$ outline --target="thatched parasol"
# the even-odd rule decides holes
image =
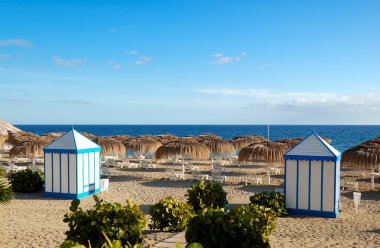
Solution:
[[[161,146],[162,145],[160,142],[153,138],[149,136],[140,136],[138,137],[129,139],[124,141],[123,143],[126,149],[127,150],[131,150],[136,153],[142,154],[143,153],[152,153],[156,152],[157,148]]]
[[[222,140],[222,138],[221,137],[211,133],[204,133],[197,136],[198,141],[199,140],[203,140],[207,139],[207,140],[211,139]]]
[[[32,139],[23,141],[23,142],[16,145],[9,151],[11,157],[21,156],[26,157],[32,157],[39,156],[43,154],[43,148],[50,143],[48,139],[39,137],[41,138]]]
[[[380,137],[375,138],[365,142],[347,150],[342,153],[342,166],[346,166],[351,167],[367,169],[373,169],[377,166],[380,171]]]
[[[157,135],[155,136],[156,140],[157,140],[162,144],[173,141],[178,139],[178,137],[174,135],[170,134],[163,134],[161,135]]]
[[[128,135],[113,135],[115,136],[111,136],[109,137],[117,140],[121,142],[125,142],[124,141],[129,139],[132,137]]]
[[[22,132],[13,133],[9,133],[8,140],[7,142],[13,145],[20,145],[27,141],[33,140],[37,140],[41,138],[41,137],[37,135],[32,133],[26,132],[20,131]]]
[[[47,133],[41,136],[43,138],[44,138],[50,142],[51,142],[62,136],[62,135],[66,133],[62,132],[50,132],[52,133]]]
[[[235,150],[239,150],[251,144],[256,143],[260,143],[264,141],[268,141],[267,139],[261,136],[257,135],[245,135],[243,136],[239,136],[229,139],[228,141],[234,146]]]
[[[183,155],[181,156],[187,155],[192,157],[192,159],[203,160],[205,160],[209,158],[209,149],[204,145],[198,142],[193,138],[179,138],[178,140],[170,142],[167,143],[158,148],[155,154],[156,159],[167,158],[172,158],[178,155]]]
[[[278,165],[283,164],[283,158],[284,154],[288,149],[288,147],[282,143],[265,141],[263,142],[250,145],[242,149],[241,150],[238,157],[239,162],[245,162],[249,161],[258,162],[265,162],[268,164],[276,164]]]
[[[299,143],[305,138],[303,137],[299,137],[297,138],[288,138],[277,140],[274,142],[283,143],[285,145],[290,149],[292,148]]]
[[[101,145],[101,154],[104,155],[113,155],[117,154],[123,157],[124,155],[125,157],[126,151],[125,146],[119,141],[115,139],[109,137],[103,136],[98,136],[100,137],[96,137],[93,141],[99,145],[100,147]]]
[[[93,141],[95,141],[97,137],[97,136],[94,135],[86,132],[80,132],[80,133],[89,139]]]
[[[204,139],[199,141],[199,143],[201,143],[207,146],[211,152],[221,154],[230,154],[230,155],[234,154],[235,150],[234,146],[229,142],[221,139]]]

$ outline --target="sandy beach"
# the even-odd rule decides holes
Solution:
[[[369,179],[359,181],[362,194],[362,200],[357,214],[353,206],[352,192],[346,191],[341,194],[342,210],[338,219],[330,219],[300,216],[289,216],[277,219],[276,228],[270,236],[270,243],[272,247],[380,247],[380,201],[379,182],[377,178],[375,191],[368,191]],[[24,194],[17,193],[9,205],[0,206],[0,247],[55,247],[64,241],[67,224],[63,222],[63,215],[68,212],[71,201],[67,200],[45,198],[42,193]],[[127,198],[139,203],[149,222],[148,207],[161,199],[170,195],[185,202],[187,189],[194,183],[190,180],[191,174],[186,174],[188,179],[179,181],[168,181],[163,179],[165,175],[165,169],[171,168],[180,171],[182,166],[178,164],[166,163],[157,165],[155,169],[127,168],[112,168],[121,175],[111,177],[109,190],[99,195],[106,201],[123,203]],[[228,181],[222,185],[228,194],[228,200],[232,203],[246,203],[253,193],[282,187],[282,175],[273,175],[270,186],[266,177],[263,173],[263,185],[244,185],[245,173],[258,169],[249,165],[239,167],[235,165],[226,166]],[[152,245],[176,234],[147,230],[144,245]],[[81,207],[90,208],[94,202],[91,196],[81,200]],[[198,162],[197,166],[205,173],[209,172],[210,164]]]

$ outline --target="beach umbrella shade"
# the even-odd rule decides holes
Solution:
[[[283,143],[285,145],[290,149],[292,148],[299,143],[305,138],[303,137],[299,137],[297,138],[287,138],[274,141],[276,142]]]
[[[285,144],[277,142],[264,141],[264,142],[252,144],[248,146],[241,149],[239,153],[238,160],[240,162],[246,162],[250,161],[255,162],[264,162],[268,164],[281,165],[283,164],[283,159],[284,155],[288,148]]]
[[[97,137],[97,136],[94,135],[86,132],[80,132],[82,135],[93,141],[95,141]]]
[[[160,135],[156,135],[155,138],[157,140],[162,144],[170,142],[178,139],[178,137],[174,135],[170,134],[164,134]]]
[[[235,150],[239,150],[254,143],[260,143],[265,141],[269,141],[267,139],[259,135],[242,135],[244,136],[239,136],[229,139],[228,141],[234,146]]]
[[[123,142],[124,146],[125,146],[126,150],[131,150],[136,153],[139,154],[148,153],[152,153],[156,152],[157,148],[161,146],[162,145],[160,142],[153,138],[149,136],[138,136],[140,137],[131,138]]]
[[[205,145],[198,142],[193,138],[179,138],[178,140],[170,142],[164,144],[158,148],[155,154],[156,159],[168,158],[172,158],[176,156],[181,155],[182,157],[186,156],[190,156],[193,160],[205,160],[209,158],[209,149]]]
[[[132,137],[128,135],[113,135],[115,136],[111,136],[109,137],[117,140],[121,142],[125,142],[124,141],[129,139]]]
[[[221,139],[217,139],[213,138],[211,139],[205,139],[199,140],[199,143],[201,143],[207,146],[209,150],[213,153],[220,154],[230,154],[230,155],[234,154],[235,150],[234,146],[229,142]]]
[[[11,157],[23,156],[24,157],[32,157],[41,156],[43,153],[43,148],[50,143],[47,139],[43,138],[40,138],[36,139],[32,139],[24,141],[23,142],[16,145],[9,151]]]
[[[221,137],[211,133],[204,133],[197,136],[198,141],[199,140],[208,140],[212,139],[221,140],[223,139]]]
[[[40,136],[37,135],[32,133],[26,132],[20,131],[22,132],[13,133],[9,133],[8,140],[7,142],[13,145],[20,145],[27,141],[33,140],[37,140],[40,139]]]
[[[43,138],[44,138],[50,142],[51,142],[62,136],[65,133],[63,132],[50,132],[52,133],[47,133],[41,136]]]
[[[347,150],[342,153],[342,166],[364,169],[374,169],[377,167],[380,171],[380,137],[375,138],[365,142]]]
[[[114,155],[116,154],[121,156],[125,156],[126,151],[125,147],[122,142],[112,138],[104,136],[98,136],[100,137],[96,137],[93,141],[99,145],[100,147],[101,145],[101,154],[104,155]]]

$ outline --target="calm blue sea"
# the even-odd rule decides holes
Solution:
[[[203,133],[212,133],[220,136],[225,139],[228,139],[236,136],[258,134],[267,137],[267,125],[75,125],[74,127],[77,131],[90,133],[99,136],[108,136],[122,134],[126,134],[134,136],[149,134],[155,135],[162,134],[172,134],[177,136],[196,135]],[[380,136],[380,125],[305,125],[270,125],[270,140],[273,141],[284,138],[293,138],[301,136],[307,137],[313,131],[321,136],[325,136],[332,139],[332,145],[341,152],[364,141]],[[41,135],[50,132],[66,132],[72,129],[72,125],[16,125],[19,129],[29,132],[35,133]]]

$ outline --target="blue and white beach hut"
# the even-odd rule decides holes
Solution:
[[[45,193],[44,195],[48,197],[53,197],[73,199],[79,199],[92,194],[96,193],[100,191],[100,146],[90,140],[75,130],[73,129],[68,132],[44,148],[44,155]]]
[[[310,135],[284,155],[285,165],[285,185],[286,207],[290,214],[301,214],[314,216],[329,217],[336,218],[339,213],[340,189],[340,162],[341,154],[334,148],[315,133]]]

